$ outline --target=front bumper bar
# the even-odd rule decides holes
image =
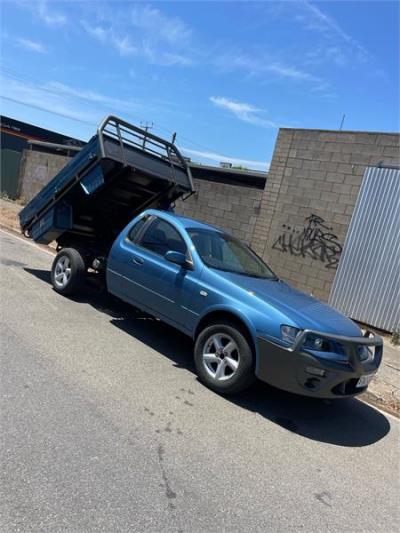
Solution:
[[[322,398],[334,398],[354,396],[365,391],[367,386],[361,387],[357,386],[359,378],[365,375],[374,374],[381,364],[383,347],[382,338],[369,331],[362,337],[350,337],[324,333],[312,330],[303,330],[296,338],[294,344],[290,347],[285,347],[263,337],[258,336],[259,350],[259,356],[256,374],[259,379],[281,389],[298,394]],[[308,349],[305,344],[310,336],[333,342],[341,347],[341,353],[327,352]],[[365,358],[365,353],[360,355],[360,347],[372,348],[372,353]]]

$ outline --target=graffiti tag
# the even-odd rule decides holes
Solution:
[[[325,263],[325,268],[332,269],[336,269],[339,262],[342,247],[338,241],[338,237],[332,232],[332,227],[325,226],[325,220],[317,215],[312,214],[305,219],[305,225],[303,229],[299,230],[283,224],[284,231],[274,243],[272,248],[291,255],[304,257],[308,256],[316,260],[319,260]]]

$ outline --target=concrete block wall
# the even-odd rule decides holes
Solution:
[[[265,189],[262,197],[260,213],[255,224],[251,245],[283,279],[323,300],[328,299],[343,245],[366,167],[381,164],[400,165],[399,134],[329,131],[320,130],[280,129],[278,136]]]
[[[194,179],[194,183],[197,193],[184,202],[178,201],[176,207],[176,212],[222,227],[245,242],[250,243],[252,237],[263,192],[260,188],[235,185],[200,179]],[[19,173],[19,197],[26,202],[30,201],[69,161],[70,157],[30,150],[24,150]]]
[[[31,200],[70,160],[70,157],[53,154],[49,154],[33,150],[24,150],[20,166],[18,189],[18,194],[20,198],[27,202]]]
[[[241,186],[198,179],[193,179],[197,193],[184,202],[178,201],[175,209],[177,213],[211,224],[221,227],[245,242],[250,243],[255,227],[256,223],[263,191],[257,188]]]
[[[185,202],[177,201],[176,212],[221,227],[251,245],[271,266],[281,277],[300,289],[313,294],[324,301],[328,299],[338,263],[366,167],[380,165],[400,165],[400,134],[292,129],[281,129],[278,134],[272,161],[264,190],[254,187],[199,179],[194,180],[197,193]],[[19,196],[28,201],[69,161],[69,157],[26,150],[21,161],[19,187]]]

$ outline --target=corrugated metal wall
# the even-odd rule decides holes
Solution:
[[[21,152],[8,149],[1,149],[1,156],[0,187],[1,193],[12,199],[16,199],[18,190],[18,179],[21,156]]]
[[[400,169],[369,167],[365,172],[361,188],[346,238],[342,254],[331,292],[329,302],[335,308],[354,319],[391,332],[400,330]]]

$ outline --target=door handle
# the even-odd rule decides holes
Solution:
[[[133,255],[132,260],[135,264],[142,265],[144,263],[144,259],[143,259],[139,257],[134,256]]]

